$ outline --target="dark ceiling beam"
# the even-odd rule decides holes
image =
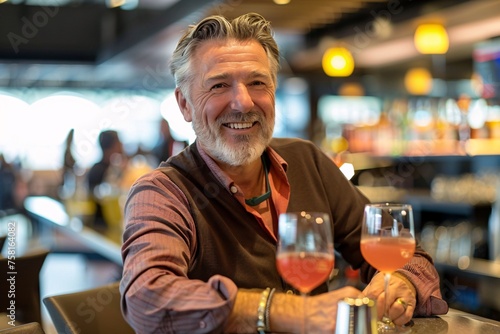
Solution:
[[[306,42],[308,46],[313,46],[318,44],[323,37],[328,36],[341,39],[354,35],[366,29],[372,29],[374,20],[378,17],[388,19],[394,24],[413,19],[431,13],[463,3],[474,1],[472,0],[411,0],[389,0],[385,2],[366,3],[365,7],[356,12],[351,14],[345,12],[343,19],[336,23],[315,29],[305,35]]]
[[[95,61],[96,50],[101,46],[101,29],[100,24],[102,15],[106,14],[106,6],[87,6],[75,7],[71,6],[63,7],[2,4],[0,8],[0,61],[27,61],[56,62],[60,63],[68,62],[91,63]]]
[[[146,22],[137,22],[131,21],[131,25],[125,22],[126,26],[125,31],[116,38],[108,45],[103,45],[98,55],[98,64],[111,59],[130,49],[149,38],[154,36],[170,26],[209,6],[211,6],[220,1],[194,0],[185,1],[181,0],[176,3],[167,9],[154,11],[154,15]]]

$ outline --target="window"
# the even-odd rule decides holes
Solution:
[[[97,143],[98,134],[105,129],[113,129],[118,131],[127,153],[133,155],[140,149],[146,151],[151,149],[159,138],[159,122],[162,116],[168,119],[174,134],[179,140],[193,141],[194,137],[190,124],[184,121],[171,91],[152,94],[148,92],[144,94],[137,93],[108,91],[65,91],[31,90],[29,91],[8,91],[0,92],[0,154],[3,154],[8,162],[17,160],[26,168],[36,170],[52,170],[61,168],[66,138],[71,129],[75,129],[72,151],[79,167],[87,168],[100,158],[100,150]]]

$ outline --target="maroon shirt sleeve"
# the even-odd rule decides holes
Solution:
[[[123,277],[121,281],[122,307],[124,316],[137,333],[179,332],[188,333],[201,333],[216,332],[223,327],[233,307],[237,292],[237,287],[229,278],[214,275],[208,282],[187,279],[187,271],[196,247],[196,234],[189,210],[187,201],[182,193],[163,173],[156,171],[139,180],[132,188],[126,204],[124,239],[122,254],[124,260]]]

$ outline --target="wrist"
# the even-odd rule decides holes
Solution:
[[[406,284],[412,292],[415,297],[416,295],[416,289],[412,282],[402,273],[397,271],[391,275],[397,277],[406,283]]]
[[[275,333],[295,333],[302,327],[302,323],[305,315],[304,302],[302,296],[285,293],[275,293],[269,306],[269,315],[270,332]]]

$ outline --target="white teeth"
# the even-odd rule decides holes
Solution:
[[[252,125],[251,121],[246,123],[228,123],[227,126],[228,127],[232,129],[246,129],[251,127]]]

